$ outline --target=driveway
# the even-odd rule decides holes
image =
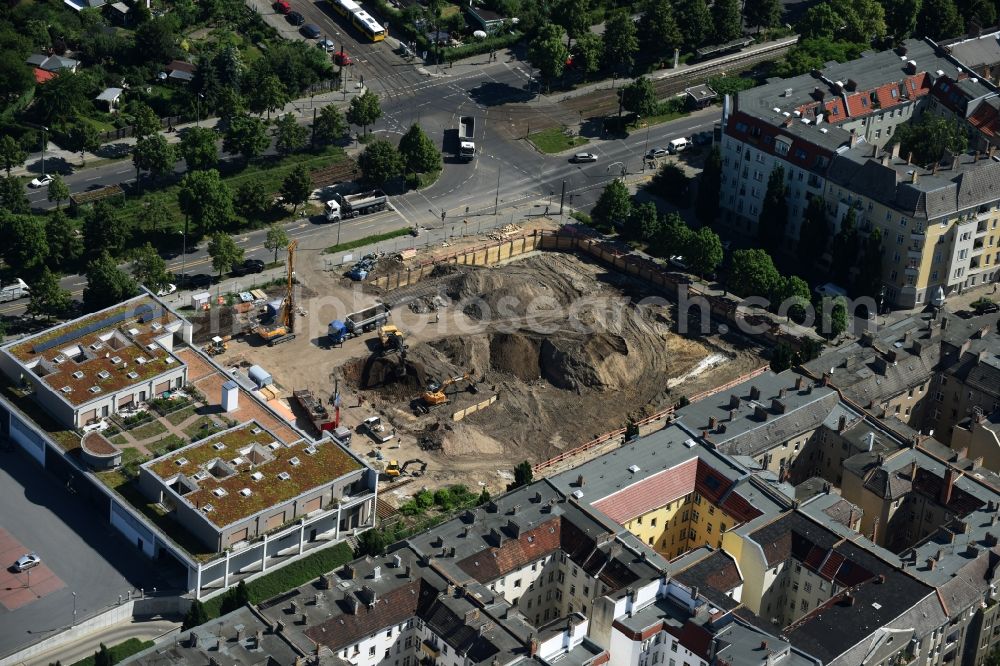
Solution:
[[[74,598],[76,592],[76,622],[82,621],[118,603],[119,595],[126,598],[131,590],[159,588],[164,589],[170,585],[157,570],[157,564],[145,558],[100,516],[97,507],[68,492],[55,478],[14,447],[4,446],[0,453],[0,550],[5,558],[0,573],[0,653],[2,657],[58,633],[73,624]],[[42,564],[28,572],[15,574],[8,570],[16,557],[33,550],[42,558]]]

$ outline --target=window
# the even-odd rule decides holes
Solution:
[[[812,584],[809,582],[805,582],[804,585],[804,591],[808,593],[812,591]]]
[[[807,600],[802,600],[801,603],[801,610],[804,611],[808,610],[809,604]]]
[[[715,506],[713,505],[709,505],[708,510],[709,515],[714,515],[715,513]]]
[[[571,585],[570,590],[570,592],[571,596],[575,596],[576,592],[576,588],[575,585]]]
[[[651,525],[652,527],[656,527],[657,525],[657,520],[656,518],[652,518],[651,521]]]
[[[369,649],[369,655],[370,657],[374,657],[376,652],[376,648],[377,647],[373,646]]]
[[[708,524],[707,527],[707,532],[708,534],[712,534],[712,524]]]
[[[514,587],[516,588],[520,588],[522,585],[522,580],[520,579],[516,579],[515,582]]]

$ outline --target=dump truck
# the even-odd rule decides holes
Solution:
[[[388,197],[380,188],[366,192],[350,195],[334,194],[334,198],[325,203],[326,221],[332,221],[357,217],[361,215],[384,210],[389,206]]]
[[[316,397],[309,390],[293,390],[293,397],[308,415],[311,422],[319,435],[328,430],[333,431],[338,425],[335,419],[331,419],[330,412],[320,399]]]
[[[29,287],[21,278],[16,278],[13,283],[0,287],[0,302],[6,302],[15,300],[29,296]]]
[[[466,161],[471,161],[475,158],[476,152],[476,146],[474,141],[475,133],[475,118],[471,116],[461,116],[459,122],[458,130],[459,148],[458,157]]]
[[[359,431],[367,433],[373,439],[379,443],[384,443],[390,441],[395,434],[395,430],[389,431],[379,416],[373,416],[365,419],[358,427]]]

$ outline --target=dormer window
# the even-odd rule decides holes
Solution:
[[[156,351],[157,347],[156,343],[151,343],[146,346],[149,351],[154,352]]]
[[[96,351],[101,350],[99,349],[103,348],[103,343],[99,342],[94,343],[90,345],[91,350]]]
[[[214,509],[213,505],[209,503],[202,507],[202,511],[206,513],[211,513]]]
[[[55,364],[59,364],[63,363],[66,359],[65,355],[59,354],[53,360]]]

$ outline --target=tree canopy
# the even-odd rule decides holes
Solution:
[[[604,189],[592,212],[592,217],[595,223],[606,228],[616,228],[625,224],[632,212],[631,196],[626,186],[618,179],[613,179]]]
[[[961,121],[944,118],[932,113],[924,113],[920,118],[900,125],[896,128],[893,141],[900,143],[900,155],[907,156],[912,152],[914,162],[918,164],[930,164],[943,158],[947,150],[956,155],[963,152],[968,148],[968,135]]]
[[[400,140],[398,149],[403,161],[405,170],[410,173],[426,173],[440,170],[442,166],[442,157],[440,152],[419,125],[413,124]]]
[[[605,19],[604,46],[604,53],[606,62],[609,67],[623,71],[630,71],[633,65],[639,48],[638,31],[629,11],[625,9],[615,9]]]
[[[623,109],[647,118],[656,114],[658,102],[653,84],[648,78],[641,76],[630,83],[622,87],[619,92]]]
[[[275,149],[281,154],[286,155],[294,153],[303,149],[307,142],[308,131],[305,127],[298,124],[294,116],[290,113],[282,116],[275,122]]]
[[[363,127],[363,134],[367,136],[367,128],[374,123],[381,117],[382,113],[380,102],[378,96],[370,90],[366,90],[362,95],[354,97],[351,102],[345,117],[348,122],[353,125]]]
[[[221,278],[222,273],[229,271],[235,265],[243,261],[244,255],[244,249],[238,246],[230,235],[223,232],[218,232],[213,234],[207,248],[209,256],[211,257],[213,269],[217,271]]]
[[[365,149],[358,158],[358,163],[365,180],[376,186],[382,186],[387,182],[400,175],[403,169],[403,160],[397,148],[385,139],[376,139],[367,145]]]
[[[206,170],[217,167],[218,162],[218,150],[216,146],[217,133],[208,128],[194,127],[185,129],[181,137],[180,148],[180,153],[186,162],[188,171]]]
[[[114,305],[132,297],[138,292],[138,288],[133,278],[118,268],[117,264],[108,253],[104,252],[96,259],[88,264],[86,272],[87,285],[84,290],[83,297],[84,306],[89,311],[95,311]]]
[[[178,200],[182,213],[195,223],[195,227],[199,234],[208,234],[225,229],[235,216],[230,188],[221,180],[218,170],[212,169],[205,171],[197,171],[186,174],[179,185]]]
[[[298,210],[298,206],[306,202],[313,189],[311,177],[304,166],[299,165],[290,171],[284,179],[282,183],[281,192],[284,202],[292,204],[293,208],[293,216]]]

